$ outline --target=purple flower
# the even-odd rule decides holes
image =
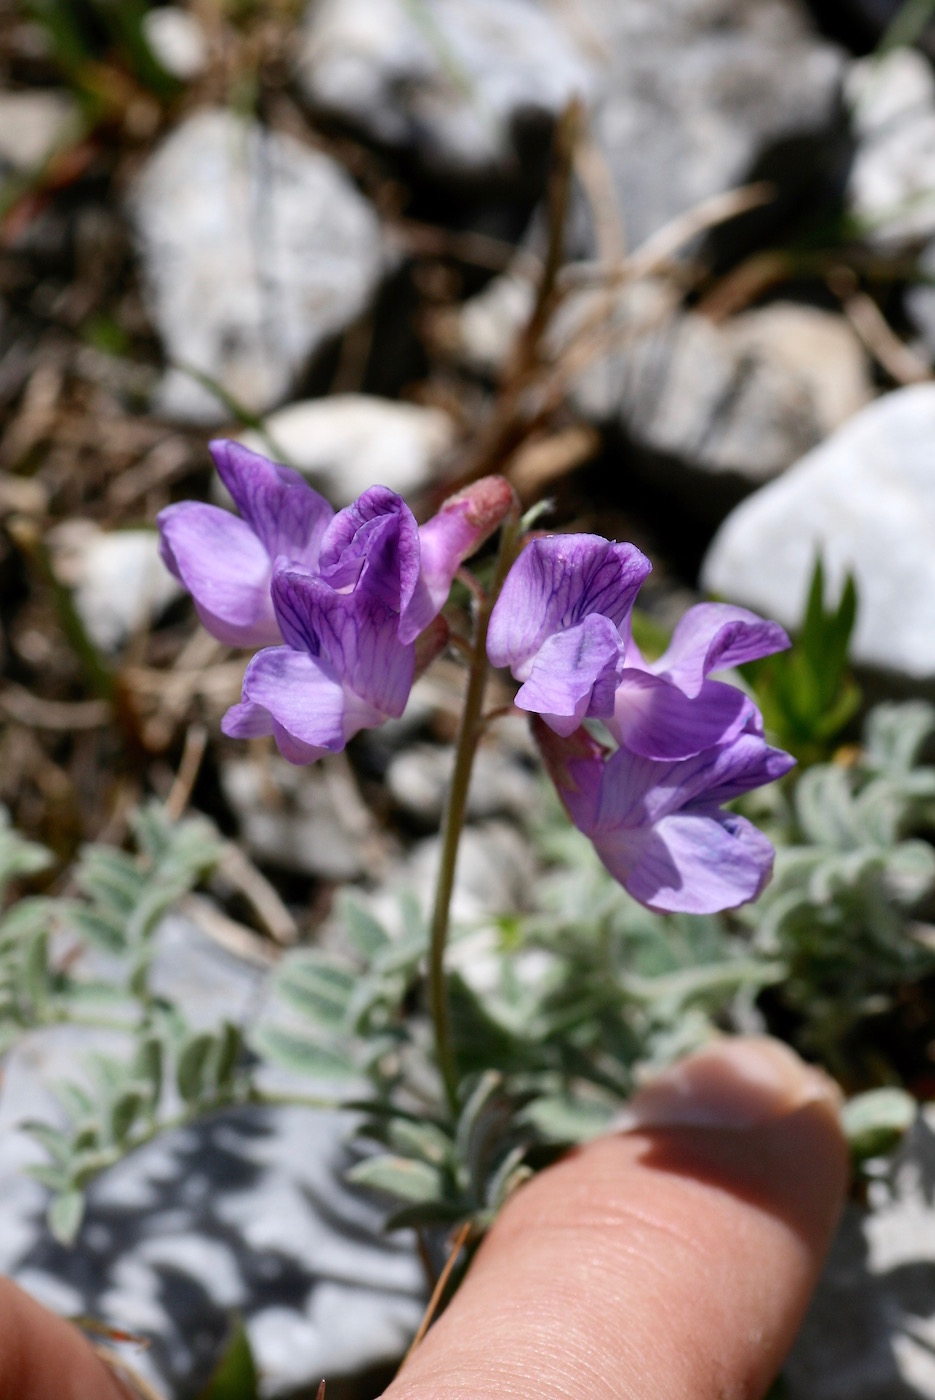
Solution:
[[[518,707],[538,713],[556,733],[568,736],[589,716],[607,718],[612,714],[616,689],[623,667],[630,611],[635,597],[652,565],[633,545],[613,543],[595,535],[555,535],[530,541],[513,565],[491,615],[486,652],[493,666],[507,666],[522,684],[514,700]]]
[[[382,574],[369,582],[363,576],[349,592],[340,592],[315,575],[280,564],[273,577],[273,602],[286,645],[260,651],[247,666],[241,702],[227,711],[221,729],[231,737],[248,738],[272,734],[283,756],[297,765],[312,762],[327,752],[337,752],[362,728],[375,726],[404,712],[415,672],[416,645],[401,643],[398,633],[399,615],[383,595],[388,585]]]
[[[686,758],[734,738],[749,726],[756,707],[737,687],[708,679],[710,673],[769,655],[791,645],[782,627],[740,607],[711,603],[694,606],[679,620],[666,653],[654,663],[645,662],[632,638],[627,640],[625,665],[619,677],[612,717],[605,722],[616,740],[643,757],[659,759]]]
[[[234,442],[216,441],[210,447],[219,473],[240,511],[240,516],[214,506],[189,501],[167,507],[158,515],[162,558],[169,569],[191,593],[203,625],[217,639],[232,646],[261,646],[280,639],[270,592],[274,564],[280,558],[313,570],[317,567],[322,537],[334,513],[332,507],[293,470],[271,462]]]
[[[757,897],[770,877],[774,853],[771,844],[748,820],[721,808],[721,804],[788,771],[795,761],[783,751],[769,747],[755,727],[743,731],[729,741],[682,760],[663,762],[643,757],[622,746],[610,756],[583,728],[568,739],[559,738],[544,725],[534,721],[534,731],[548,769],[573,824],[590,838],[603,864],[634,898],[654,911],[708,913],[735,907]]]

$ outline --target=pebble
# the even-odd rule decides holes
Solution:
[[[104,652],[115,653],[140,629],[156,621],[168,605],[183,593],[180,584],[171,576],[159,556],[157,532],[145,528],[105,532],[91,521],[74,519],[59,524],[48,536],[55,573],[61,582],[72,589],[75,607],[93,643]]]
[[[204,73],[208,57],[207,40],[201,25],[191,12],[172,5],[167,5],[160,8],[147,9],[142,19],[143,36],[157,60],[166,71],[183,82],[190,81]]]
[[[300,88],[313,108],[353,124],[380,143],[406,151],[434,173],[446,177],[521,176],[527,146],[534,145],[542,162],[549,125],[573,97],[586,91],[590,82],[589,66],[545,4],[529,0],[318,0],[308,8],[299,71]]]
[[[0,175],[10,171],[21,174],[28,174],[41,168],[55,151],[78,139],[82,129],[79,109],[71,94],[54,90],[30,89],[28,90],[0,91]]]
[[[385,251],[376,215],[335,161],[287,136],[222,110],[202,109],[189,116],[155,149],[131,185],[129,207],[139,246],[147,307],[170,363],[156,406],[164,415],[185,421],[211,423],[228,420],[231,412],[212,391],[181,367],[192,367],[250,412],[263,413],[282,401],[317,350],[356,319],[369,305],[384,272]]]
[[[300,470],[335,507],[344,507],[371,485],[382,484],[404,496],[417,493],[436,479],[441,465],[454,440],[454,423],[446,413],[436,408],[354,394],[345,394],[291,404],[269,415],[265,421],[266,435],[250,432],[241,438],[252,450],[274,456]]]

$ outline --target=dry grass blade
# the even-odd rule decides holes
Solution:
[[[105,1346],[95,1345],[92,1349],[117,1379],[128,1393],[137,1400],[165,1400],[167,1399],[132,1368]]]
[[[102,700],[71,702],[54,701],[39,697],[12,682],[0,691],[0,708],[10,719],[32,728],[51,731],[71,732],[101,728],[111,722],[113,710],[109,702]]]
[[[890,326],[876,302],[866,293],[859,290],[856,277],[849,268],[840,268],[832,271],[827,280],[831,290],[840,300],[844,314],[867,349],[889,376],[898,384],[907,385],[931,381],[933,377],[930,367],[899,338]]]
[[[274,887],[249,859],[238,846],[230,845],[221,867],[223,873],[239,893],[243,894],[262,922],[272,938],[279,944],[288,945],[296,941],[298,934],[297,923]]]
[[[207,728],[203,724],[197,723],[189,726],[186,732],[183,752],[175,779],[165,804],[166,813],[174,822],[180,818],[188,803],[206,751],[208,736]]]
[[[399,1369],[401,1373],[424,1338],[435,1317],[452,1272],[471,1233],[474,1223],[469,1220],[463,1223],[455,1235],[452,1244],[451,1250],[436,1283],[417,1331]]]

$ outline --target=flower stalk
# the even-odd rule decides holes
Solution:
[[[477,594],[474,634],[469,663],[467,687],[455,747],[454,767],[442,824],[442,839],[430,932],[428,979],[430,1012],[434,1028],[438,1063],[450,1112],[455,1116],[458,1108],[458,1075],[444,965],[459,844],[463,828],[474,757],[483,727],[483,705],[488,671],[487,632],[491,613],[514,557],[519,531],[518,508],[515,504],[502,527],[495,575],[489,591]]]

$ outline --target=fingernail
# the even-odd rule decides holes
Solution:
[[[814,1102],[822,1103],[837,1116],[843,1098],[834,1082],[825,1073],[808,1066],[785,1044],[768,1038],[723,1038],[661,1074],[638,1093],[616,1121],[617,1131],[633,1131],[652,1128],[701,1127],[743,1130],[777,1119]]]

